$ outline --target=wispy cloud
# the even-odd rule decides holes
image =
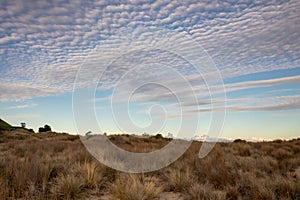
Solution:
[[[263,99],[259,98],[243,98],[227,99],[226,112],[245,112],[268,111],[282,111],[295,110],[300,109],[300,95],[296,95],[294,96],[267,97]],[[176,104],[172,104],[168,106],[167,111],[169,111],[168,116],[169,119],[180,118],[184,117],[186,118],[190,117],[192,118],[196,117],[200,112],[200,115],[207,114],[211,113],[212,111],[217,112],[224,112],[224,106],[218,106],[218,104],[211,104],[209,99],[207,100],[207,104],[199,105],[196,108],[195,104],[189,105],[181,105],[182,107],[183,112],[179,112],[173,108],[178,108],[180,105]],[[161,115],[161,113],[150,113],[155,114],[154,116],[158,118],[165,118],[165,115]],[[280,117],[289,116],[294,116],[289,114],[274,114],[274,116]],[[143,114],[149,114],[149,111],[144,111]],[[298,113],[293,115],[298,116]],[[218,101],[217,99],[213,101]]]
[[[33,97],[46,96],[53,95],[63,92],[62,88],[50,88],[47,86],[43,86],[31,85],[27,83],[23,83],[19,82],[21,83],[5,83],[2,85],[0,85],[0,92],[1,90],[0,97],[1,101],[14,101],[12,100],[20,101],[33,98]]]
[[[273,87],[277,85],[288,84],[295,84],[300,83],[300,76],[293,76],[289,77],[286,77],[270,79],[265,80],[247,81],[228,84],[222,85],[215,85],[213,90],[209,90],[209,88],[200,80],[196,86],[194,82],[194,87],[188,88],[182,84],[176,84],[173,78],[165,83],[169,85],[175,86],[176,89],[172,90],[167,90],[171,88],[158,87],[157,85],[148,85],[147,87],[143,87],[143,92],[135,91],[134,96],[133,100],[138,102],[149,101],[159,101],[161,102],[171,100],[176,100],[176,96],[179,97],[184,97],[184,102],[179,102],[172,105],[179,106],[193,106],[214,104],[223,103],[226,99],[217,98],[216,96],[223,91],[224,87],[226,93],[235,92],[249,89],[254,88]],[[132,89],[128,89],[126,83],[125,85],[126,89],[120,91],[125,91],[124,94],[120,94],[118,101],[127,101],[128,96],[127,91],[133,91]],[[239,98],[237,99],[227,99],[227,103],[230,102],[249,101],[254,99],[250,98]],[[105,98],[99,98],[100,101],[110,100],[111,97],[107,97]],[[186,79],[191,82],[195,77]],[[192,100],[195,94],[196,99]],[[273,91],[276,92],[279,94],[277,90]]]
[[[7,119],[28,119],[41,117],[39,115],[35,114],[16,114],[14,115],[5,115],[1,116],[2,118]]]
[[[30,108],[37,106],[39,104],[33,103],[29,104],[24,104],[12,106],[6,107],[7,110],[15,109],[19,109]]]

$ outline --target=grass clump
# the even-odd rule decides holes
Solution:
[[[86,193],[84,182],[84,181],[82,178],[74,176],[75,175],[66,175],[60,174],[56,179],[52,189],[52,193],[54,194],[56,198],[61,199],[65,199],[69,200],[74,199],[80,199],[84,197]]]
[[[110,184],[110,186],[109,190],[111,195],[111,199],[114,200],[151,200],[155,198],[162,192],[163,188],[159,186],[157,186],[155,182],[152,178],[148,178],[141,175],[131,174],[129,175],[120,175],[114,183]]]

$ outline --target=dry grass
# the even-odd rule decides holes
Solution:
[[[64,175],[65,174],[60,174],[56,179],[53,185],[52,190],[52,194],[54,194],[54,198],[61,199],[79,199],[83,197],[85,193],[85,189],[84,180],[79,177],[72,175],[74,174],[70,174]]]
[[[150,200],[156,198],[162,191],[162,187],[160,186],[156,186],[156,182],[155,179],[143,176],[143,175],[130,174],[128,175],[121,174],[116,180],[116,181],[110,184],[109,191],[111,195],[111,199],[114,200]]]
[[[218,191],[214,190],[212,186],[209,184],[203,184],[195,183],[189,186],[188,191],[187,191],[189,196],[188,198],[195,200],[213,200],[211,199],[218,200],[223,200],[227,199],[226,196],[226,192],[224,191]]]
[[[180,198],[189,200],[210,199],[300,199],[300,139],[296,140],[253,143],[218,143],[212,152],[202,160],[197,157],[201,142],[194,142],[186,153],[177,161],[168,167],[159,171],[141,175],[133,174],[123,174],[105,166],[93,159],[82,145],[78,137],[65,134],[52,133],[30,134],[23,132],[0,132],[0,199],[92,199],[97,197],[123,200],[148,199],[165,199],[164,194],[169,193],[180,194]],[[111,136],[111,140],[117,145],[125,149],[135,152],[146,152],[159,149],[170,141],[162,138],[136,138],[126,135],[124,136]]]
[[[188,189],[194,182],[192,174],[191,175],[190,170],[188,167],[185,169],[182,167],[176,167],[174,168],[170,168],[168,171],[167,178],[165,182],[168,183],[165,185],[168,185],[168,190],[171,191],[180,192],[184,192],[188,190]]]

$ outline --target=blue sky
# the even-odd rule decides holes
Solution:
[[[27,126],[36,130],[45,124],[49,124],[55,131],[77,133],[77,126],[74,121],[72,100],[76,75],[79,71],[84,72],[84,78],[77,79],[76,86],[81,89],[90,88],[89,77],[99,76],[105,70],[103,65],[89,65],[93,56],[103,63],[111,63],[109,70],[105,71],[101,81],[96,83],[94,111],[102,130],[109,133],[132,132],[137,133],[148,132],[177,133],[182,117],[187,123],[193,124],[195,119],[199,119],[197,130],[185,130],[198,135],[207,135],[211,122],[211,105],[217,112],[221,112],[226,102],[226,116],[220,137],[228,138],[267,139],[300,137],[300,13],[300,2],[296,0],[286,1],[253,1],[249,0],[235,1],[137,1],[63,1],[16,1],[0,1],[0,117],[12,124],[26,122]],[[193,47],[197,45],[197,52],[190,50],[192,62],[197,62],[197,55],[206,56],[212,66],[208,71],[213,69],[218,71],[225,85],[208,78],[212,88],[210,94],[204,83],[207,80],[197,73],[190,64],[180,57],[163,50],[134,51],[141,42],[147,50],[147,42],[153,43],[152,39],[160,39],[161,47],[168,46],[166,36],[153,33],[156,37],[145,34],[145,30],[150,32],[158,29],[167,30],[175,34],[188,36],[189,40],[177,40]],[[120,52],[124,32],[128,40],[134,38],[135,42],[130,43],[132,51]],[[118,112],[123,109],[122,104],[132,98],[126,116]],[[182,79],[176,77],[178,72],[196,93],[195,100]],[[187,55],[190,51],[179,45],[177,51]],[[112,54],[124,53],[114,61],[108,52]],[[226,100],[220,96],[224,85]],[[116,100],[111,109],[111,99],[114,94]],[[177,95],[181,97],[181,101],[176,100]],[[86,128],[94,125],[87,123]],[[170,69],[178,69],[176,73]],[[152,122],[154,127],[148,127]],[[147,80],[147,85],[142,84]]]

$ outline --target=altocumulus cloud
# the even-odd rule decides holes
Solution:
[[[45,96],[72,91],[73,84],[78,70],[85,60],[97,47],[101,47],[102,41],[130,28],[134,30],[140,27],[161,27],[179,32],[190,34],[207,52],[213,59],[224,78],[230,78],[247,74],[299,67],[300,44],[300,15],[298,11],[300,7],[300,2],[296,0],[286,1],[265,1],[261,0],[252,2],[246,1],[168,1],[155,0],[149,2],[141,1],[122,1],[118,2],[98,1],[55,1],[2,1],[0,12],[0,48],[1,52],[0,69],[0,101],[7,101],[32,98],[38,96]],[[299,83],[299,76],[279,79],[230,84],[226,86],[228,91],[279,84],[284,84],[288,82]],[[264,110],[294,108],[286,105],[292,102],[298,107],[298,103],[293,101],[294,97],[288,96],[284,99],[292,99],[287,104],[283,98],[279,99],[276,105],[259,107],[232,108],[233,111],[248,109]],[[146,60],[149,55],[141,53],[136,59]],[[168,99],[168,92],[155,97]],[[197,80],[197,77],[187,76],[190,81]],[[111,75],[117,77],[118,70],[114,70]],[[178,90],[185,94],[185,90],[178,85]],[[115,63],[117,69],[121,68],[122,63]],[[195,85],[199,92],[206,90]],[[140,99],[146,98],[147,94],[141,94]],[[170,76],[168,81],[177,84]],[[183,69],[183,73],[188,73],[188,67]],[[89,85],[88,81],[81,86]],[[109,78],[106,82],[109,86]]]

